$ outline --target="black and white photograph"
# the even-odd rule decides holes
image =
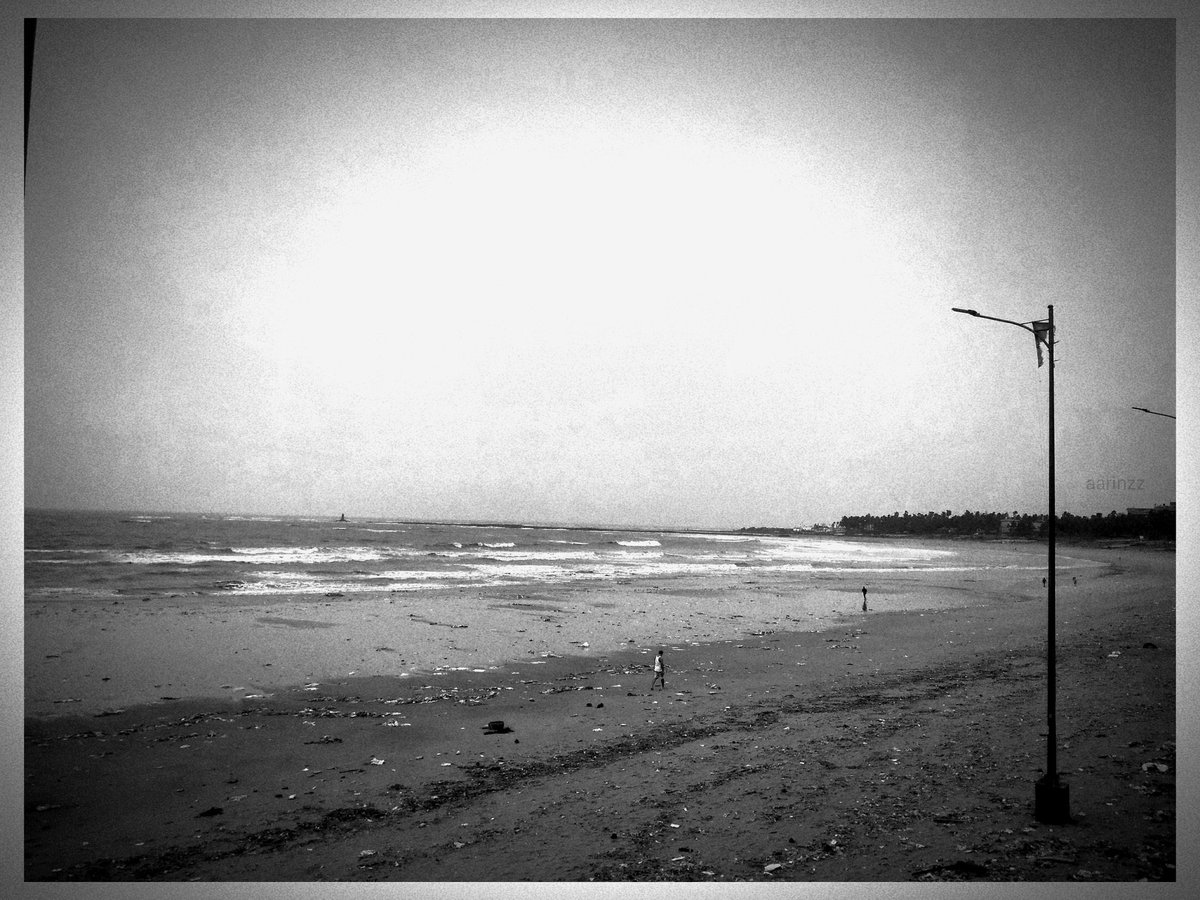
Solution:
[[[14,587],[10,592],[15,854],[25,883],[330,883],[731,883],[922,887],[925,883],[1178,883],[1177,748],[1188,689],[1177,668],[1177,431],[1184,305],[1177,306],[1177,222],[1187,218],[1176,173],[1182,23],[1173,4],[499,3],[33,4],[11,23],[25,54],[21,259],[14,325]]]

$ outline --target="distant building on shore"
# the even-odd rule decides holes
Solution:
[[[1151,508],[1135,507],[1127,508],[1126,514],[1131,516],[1138,515],[1150,515],[1155,513],[1168,512],[1176,513],[1176,502],[1172,501],[1166,504],[1158,504]]]
[[[839,524],[833,524],[813,524],[809,530],[810,533],[823,534],[845,534],[845,527]]]
[[[1029,517],[1007,516],[999,522],[999,532],[1001,536],[1018,535],[1022,533],[1037,535],[1041,533],[1047,523],[1045,517]]]

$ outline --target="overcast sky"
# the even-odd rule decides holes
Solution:
[[[1175,40],[1168,20],[40,20],[37,36],[25,201],[25,497],[27,506],[721,527],[810,524],[853,514],[962,509],[1046,511],[1047,366],[1038,369],[1032,336],[1012,326],[952,314],[952,305],[1028,323],[1055,303],[1058,509],[1084,514],[1175,500],[1175,422],[1131,410],[1135,405],[1175,414]]]

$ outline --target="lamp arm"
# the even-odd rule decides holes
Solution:
[[[1014,325],[1037,336],[1037,332],[1029,325],[1001,318],[989,316],[972,309],[956,308],[952,308],[952,311],[970,315],[976,318],[982,318]]]
[[[1006,323],[1014,325],[1036,335],[1038,333],[1029,325],[1010,320],[989,316],[982,314],[978,314],[978,317]]]

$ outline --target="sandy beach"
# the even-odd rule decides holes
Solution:
[[[1072,824],[1048,827],[1032,819],[1033,786],[1045,763],[1045,607],[1040,578],[1045,546],[1013,543],[1002,549],[1027,555],[1030,569],[881,573],[871,578],[869,612],[861,612],[861,575],[640,581],[493,591],[482,604],[448,606],[432,596],[213,603],[129,597],[102,606],[41,601],[26,608],[25,876],[29,880],[453,881],[760,880],[835,881],[1114,881],[1175,879],[1175,553],[1129,547],[1062,547],[1058,588],[1059,768],[1071,789]],[[650,691],[653,650],[662,647],[667,661],[666,691]]]

